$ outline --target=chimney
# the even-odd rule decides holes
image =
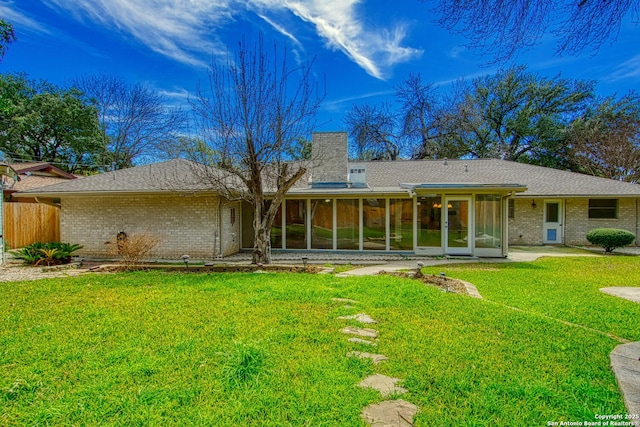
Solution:
[[[313,163],[312,172],[312,188],[346,188],[348,175],[348,153],[347,132],[314,132],[312,139],[312,159]]]

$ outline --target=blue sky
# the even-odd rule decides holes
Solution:
[[[14,24],[18,39],[9,49],[0,67],[1,72],[25,72],[34,78],[43,78],[58,84],[66,84],[76,76],[91,73],[111,73],[130,81],[141,81],[163,93],[169,102],[178,105],[186,103],[188,95],[194,93],[197,83],[206,81],[207,65],[235,47],[242,36],[253,37],[262,31],[267,41],[286,42],[292,54],[298,57],[316,57],[314,71],[320,80],[326,80],[326,96],[319,119],[321,130],[342,130],[344,113],[355,103],[376,103],[393,99],[393,88],[410,73],[421,73],[422,79],[445,87],[461,77],[471,78],[496,71],[499,66],[486,66],[490,59],[466,48],[464,38],[441,29],[434,21],[429,2],[410,0],[390,2],[386,0],[13,0],[0,0],[0,17]],[[598,94],[624,93],[640,87],[640,53],[638,27],[628,18],[623,23],[616,42],[603,45],[597,53],[587,51],[578,56],[554,56],[555,44],[551,37],[545,37],[539,46],[519,54],[511,63],[527,65],[530,70],[549,77],[562,73],[563,77],[598,80]]]

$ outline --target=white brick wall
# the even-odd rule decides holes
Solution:
[[[568,198],[563,200],[565,212],[563,221],[564,231],[564,243],[568,245],[588,245],[589,243],[586,239],[586,233],[590,230],[597,228],[613,228],[624,229],[636,234],[640,226],[640,214],[637,210],[637,200],[633,198],[619,198],[618,219],[588,219],[588,198]],[[543,228],[544,199],[535,199],[537,208],[532,208],[532,199],[515,199],[515,218],[509,219],[509,243],[513,245],[542,245]]]
[[[193,258],[211,259],[218,255],[219,246],[217,229],[219,224],[218,213],[218,199],[212,196],[196,195],[164,195],[158,196],[141,195],[137,196],[106,196],[64,197],[61,202],[61,241],[79,244],[85,247],[77,254],[88,256],[109,256],[109,248],[106,242],[115,240],[118,232],[123,231],[129,235],[147,233],[158,237],[160,241],[149,256],[161,258],[178,258],[184,254],[188,254]]]

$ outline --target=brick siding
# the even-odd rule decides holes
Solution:
[[[618,219],[588,219],[588,198],[568,198],[563,200],[564,210],[563,224],[564,228],[564,244],[569,245],[588,245],[589,243],[586,239],[586,232],[596,228],[615,228],[627,230],[637,235],[640,225],[637,208],[637,198],[620,198],[618,208]],[[543,229],[544,199],[535,199],[536,208],[531,207],[534,199],[515,199],[515,218],[509,218],[509,245],[542,245]]]
[[[108,242],[114,242],[118,233],[122,230],[129,235],[147,233],[158,237],[160,241],[149,256],[156,258],[178,259],[181,255],[188,254],[193,258],[211,259],[217,256],[219,251],[218,214],[218,198],[210,196],[195,196],[165,195],[159,196],[142,195],[130,196],[64,197],[61,202],[61,241],[83,245],[83,249],[77,254],[87,256],[109,256],[110,252]]]

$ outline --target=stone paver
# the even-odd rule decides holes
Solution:
[[[376,390],[380,392],[383,397],[387,397],[393,394],[403,394],[407,392],[405,388],[395,385],[402,380],[401,379],[386,376],[381,374],[375,374],[366,378],[359,383],[358,386],[364,388],[371,388]]]
[[[354,337],[348,339],[349,342],[366,345],[371,346],[377,346],[377,343],[376,343],[372,341]]]
[[[368,324],[373,324],[378,323],[377,321],[372,318],[368,315],[363,313],[358,313],[358,314],[343,316],[339,316],[338,319],[347,320],[355,320],[361,323]]]
[[[418,408],[417,406],[401,399],[388,401],[370,405],[363,409],[361,416],[367,423],[373,427],[413,427],[413,418],[417,412]]]
[[[366,338],[376,338],[378,337],[378,333],[376,330],[368,328],[345,327],[340,331],[344,334],[346,334],[357,335]]]
[[[611,365],[620,389],[623,395],[628,414],[640,414],[640,342],[634,342],[632,343],[618,345],[610,354]],[[635,425],[640,427],[640,420],[638,420]]]
[[[357,301],[352,299],[344,298],[340,298],[334,297],[336,298],[331,298],[332,301],[346,303],[352,304],[356,304],[359,302]]]
[[[607,287],[605,288],[601,288],[600,291],[609,295],[620,297],[635,302],[640,303],[640,287]]]
[[[378,364],[383,361],[387,360],[389,359],[385,356],[381,354],[377,354],[357,351],[351,351],[347,353],[347,357],[355,357],[363,359],[371,359],[374,364]]]

